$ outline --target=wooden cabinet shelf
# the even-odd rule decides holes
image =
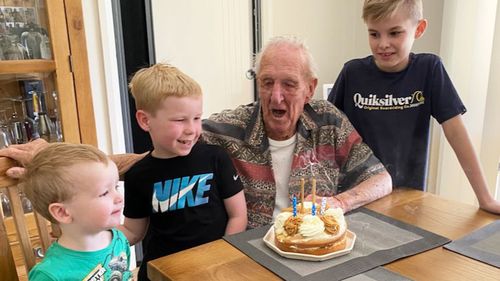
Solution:
[[[44,72],[42,73],[53,72],[56,70],[56,66],[54,60],[48,60],[35,59],[31,60],[20,60],[4,61],[0,61],[0,79],[8,79],[9,74],[16,74],[37,73]]]

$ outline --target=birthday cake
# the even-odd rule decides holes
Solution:
[[[346,235],[347,226],[342,209],[338,208],[318,207],[318,203],[314,207],[310,201],[298,204],[299,211],[289,209],[285,209],[277,216],[274,224],[275,244],[281,251],[317,255],[323,255],[338,251],[345,249],[347,240]]]

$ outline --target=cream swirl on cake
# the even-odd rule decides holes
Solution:
[[[299,234],[306,238],[314,238],[315,236],[319,236],[323,234],[324,234],[325,226],[324,228],[324,223],[318,216],[306,215],[302,217],[302,222],[299,227]]]
[[[280,234],[282,234],[284,231],[284,225],[286,221],[292,214],[291,212],[283,212],[279,214],[278,214],[275,220],[274,225],[275,233]]]

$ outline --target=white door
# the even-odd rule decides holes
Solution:
[[[157,62],[167,62],[177,67],[193,78],[201,85],[204,96],[204,119],[212,113],[219,112],[224,109],[230,109],[242,104],[253,102],[253,81],[247,79],[245,73],[251,68],[252,56],[252,41],[250,1],[218,0],[203,1],[197,0],[152,0],[154,38],[156,58]]]

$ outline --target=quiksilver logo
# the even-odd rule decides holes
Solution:
[[[416,91],[409,96],[405,97],[395,97],[391,94],[387,94],[382,97],[378,97],[377,95],[373,94],[369,94],[368,97],[363,97],[360,93],[356,93],[353,97],[354,106],[361,109],[372,110],[395,110],[416,107],[425,103],[425,98],[422,91]]]

